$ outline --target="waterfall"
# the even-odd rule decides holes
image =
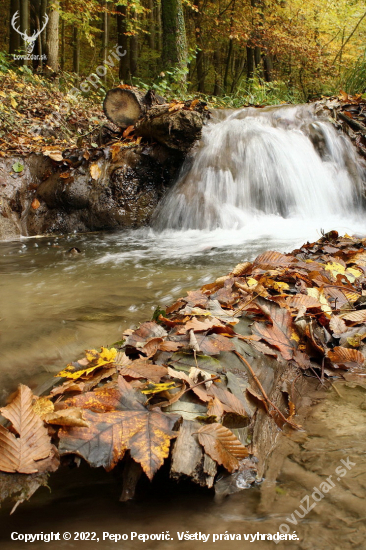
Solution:
[[[312,106],[287,106],[261,108],[247,108],[235,111],[215,111],[211,121],[203,130],[202,139],[185,162],[178,180],[162,202],[154,216],[153,227],[157,230],[186,230],[197,229],[211,231],[216,229],[233,230],[250,229],[255,220],[266,220],[269,225],[279,219],[312,222],[319,228],[326,227],[326,221],[336,218],[344,220],[361,219],[363,210],[364,174],[353,146],[348,138],[339,134],[329,121],[316,117]]]

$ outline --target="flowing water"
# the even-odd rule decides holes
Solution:
[[[288,251],[305,241],[319,239],[322,230],[336,229],[342,233],[366,233],[363,199],[363,171],[348,140],[339,136],[330,124],[313,116],[311,107],[280,107],[216,113],[204,131],[201,142],[186,161],[178,181],[154,216],[153,228],[123,232],[47,238],[32,238],[0,244],[1,296],[0,329],[1,346],[0,367],[0,402],[21,380],[34,388],[88,348],[111,344],[120,339],[124,329],[150,317],[157,306],[163,307],[188,290],[196,288],[231,270],[233,266],[268,249]],[[44,488],[9,521],[2,511],[0,517],[0,543],[2,549],[25,548],[24,543],[9,542],[9,529],[23,532],[52,531],[108,531],[118,533],[133,531],[158,533],[163,530],[213,533],[274,532],[309,490],[307,474],[333,474],[340,458],[352,455],[357,466],[342,481],[336,497],[324,500],[295,528],[301,536],[299,542],[285,543],[293,548],[312,549],[362,548],[365,534],[355,510],[358,500],[365,497],[365,472],[364,388],[344,388],[343,398],[333,394],[314,410],[308,422],[309,439],[292,451],[291,461],[303,469],[304,475],[293,469],[283,472],[266,505],[260,501],[259,488],[240,493],[217,505],[210,495],[197,490],[163,486],[163,494],[156,495],[157,484],[143,501],[125,505],[117,503],[119,487],[111,476],[101,473],[91,477],[87,469],[56,474],[51,495]],[[47,545],[52,548],[73,548],[81,545],[87,549],[122,547],[111,543],[64,542]],[[196,548],[199,543],[178,541],[176,534],[171,542],[145,544],[145,548]],[[250,543],[218,542],[219,550],[246,546]],[[273,543],[255,542],[258,548],[276,547]],[[79,247],[81,255],[68,254],[71,247]],[[135,548],[138,544],[124,543],[123,548]],[[33,543],[32,548],[42,547],[43,543]]]

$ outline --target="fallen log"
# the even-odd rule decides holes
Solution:
[[[297,414],[301,399],[296,393],[305,394],[303,372],[313,374],[324,388],[328,377],[340,377],[348,371],[364,375],[366,323],[363,294],[366,283],[366,239],[342,237],[332,230],[316,243],[308,243],[289,255],[271,251],[262,254],[253,261],[240,264],[230,273],[197,291],[190,292],[154,319],[126,332],[124,344],[117,349],[88,350],[84,358],[69,365],[58,374],[58,382],[38,398],[22,385],[10,404],[0,410],[0,502],[11,495],[16,502],[24,501],[40,486],[45,484],[45,475],[58,467],[58,453],[63,463],[83,459],[91,466],[113,470],[118,463],[123,467],[123,487],[121,501],[131,498],[141,477],[152,479],[165,461],[173,479],[188,479],[202,486],[215,488],[218,495],[230,494],[259,482],[267,475],[272,479],[278,469],[267,457],[282,433],[301,433],[301,420]],[[264,495],[270,489],[264,483]],[[35,426],[35,435],[28,427]],[[33,445],[38,439],[43,445]]]
[[[202,126],[209,115],[205,102],[198,100],[167,103],[164,98],[157,96],[151,89],[146,93],[134,87],[122,86],[108,91],[103,106],[107,118],[122,129],[134,126],[134,134],[155,141],[173,149],[185,152],[191,147],[193,143],[201,137]]]
[[[106,116],[109,120],[121,128],[126,128],[129,126],[134,125],[137,120],[146,113],[147,109],[157,104],[161,104],[165,103],[164,98],[158,96],[151,90],[147,92],[142,91],[135,87],[125,85],[109,90],[106,95],[103,105],[103,109]]]

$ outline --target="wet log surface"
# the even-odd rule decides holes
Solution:
[[[85,357],[67,366],[54,384],[35,392],[32,405],[25,385],[0,412],[0,502],[12,496],[17,504],[28,498],[45,482],[45,475],[58,467],[55,444],[63,464],[71,464],[81,458],[94,467],[103,466],[109,472],[117,466],[123,469],[122,502],[133,496],[140,478],[152,479],[165,462],[173,479],[189,479],[204,487],[214,487],[218,498],[262,482],[262,506],[264,510],[274,498],[273,483],[280,471],[296,478],[296,466],[287,460],[293,445],[307,437],[300,424],[310,404],[305,374],[312,376],[323,390],[337,377],[352,381],[364,376],[366,321],[364,290],[366,283],[366,239],[339,236],[333,231],[289,254],[270,251],[260,255],[251,263],[239,264],[232,272],[197,291],[191,291],[164,311],[156,311],[153,320],[125,332],[123,345],[117,348],[86,351]],[[38,426],[41,419],[48,430],[49,443],[43,439],[42,456],[31,447],[33,463],[24,463],[13,451],[15,442],[28,450],[29,434],[21,424],[25,416]],[[347,501],[348,509],[359,514],[359,501]],[[318,482],[317,476],[308,474],[309,486]],[[45,460],[44,450],[48,443],[50,456]]]

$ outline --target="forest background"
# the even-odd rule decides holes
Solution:
[[[64,92],[78,86],[99,66],[107,67],[98,78],[98,86],[89,86],[83,95],[100,102],[106,90],[121,83],[146,88],[152,87],[156,92],[168,98],[186,99],[200,95],[212,105],[236,107],[246,104],[303,102],[325,95],[338,94],[341,89],[351,94],[364,93],[366,89],[365,37],[366,33],[366,1],[360,0],[185,0],[2,0],[0,7],[0,72],[6,73],[10,71],[56,85]],[[27,46],[25,32],[29,36],[39,33],[32,54],[35,59],[17,61],[16,56],[24,54]],[[127,54],[118,58],[111,56],[117,45]],[[42,30],[46,14],[48,19],[46,27]]]

